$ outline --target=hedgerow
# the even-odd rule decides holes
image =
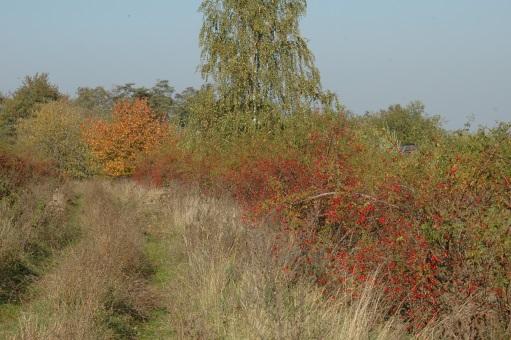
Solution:
[[[401,154],[399,147],[374,136],[367,124],[361,132],[359,122],[343,115],[312,114],[301,124],[291,117],[279,133],[253,133],[225,143],[210,139],[191,147],[184,141],[176,142],[169,153],[162,152],[149,158],[137,170],[137,179],[149,178],[158,185],[181,179],[200,182],[205,190],[231,193],[245,209],[247,221],[271,220],[279,225],[282,233],[293,234],[302,242],[296,260],[296,275],[311,275],[326,293],[345,288],[356,295],[358,286],[370,279],[384,291],[390,313],[396,313],[409,322],[410,330],[418,330],[450,313],[454,308],[470,301],[478,311],[473,317],[483,323],[498,319],[503,326],[510,322],[511,271],[509,226],[511,221],[511,141],[508,124],[471,134],[466,132],[449,133],[437,131],[437,140],[421,145],[419,151],[411,154]],[[276,253],[286,250],[275,248]]]

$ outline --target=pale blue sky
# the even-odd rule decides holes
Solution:
[[[392,104],[420,100],[425,103],[429,113],[442,115],[450,128],[461,127],[470,115],[474,114],[477,123],[492,125],[497,120],[511,120],[511,0],[309,0],[307,16],[302,20],[302,33],[308,39],[322,74],[324,87],[335,91],[348,108],[357,113],[376,110]],[[130,82],[148,86],[158,79],[167,79],[179,90],[189,86],[200,86],[201,80],[195,69],[199,63],[198,34],[202,17],[197,11],[200,0],[0,0],[0,91],[5,93],[16,89],[25,75],[48,71],[51,79],[66,93],[73,94],[78,86],[110,86]]]

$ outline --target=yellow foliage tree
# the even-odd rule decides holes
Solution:
[[[87,146],[82,139],[80,127],[83,120],[80,109],[70,103],[66,100],[60,100],[43,104],[35,114],[20,121],[17,127],[17,149],[23,153],[28,153],[35,157],[40,159],[53,161],[56,165],[63,173],[72,177],[85,177],[92,174],[91,159]]]
[[[112,176],[128,176],[132,174],[138,158],[147,154],[159,146],[168,135],[169,128],[168,123],[160,122],[151,110],[147,100],[141,99],[118,101],[113,110],[111,121],[99,120],[89,120],[82,128],[84,138],[89,146],[94,157],[105,174]]]

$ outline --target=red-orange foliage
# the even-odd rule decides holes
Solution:
[[[16,188],[23,186],[41,177],[55,176],[56,172],[53,166],[47,162],[39,162],[21,158],[5,152],[0,151],[0,198]]]
[[[90,148],[93,155],[101,167],[104,173],[111,176],[124,176],[131,175],[135,169],[137,160],[142,156],[146,155],[157,148],[169,134],[169,125],[165,122],[160,122],[152,112],[146,100],[137,99],[133,101],[123,101],[117,102],[113,110],[111,122],[101,120],[89,121],[83,128],[84,138]]]
[[[295,274],[310,275],[325,289],[325,293],[337,291],[340,287],[356,296],[360,284],[372,279],[376,288],[381,289],[392,314],[396,312],[409,322],[410,328],[419,329],[427,323],[451,312],[452,305],[461,306],[469,300],[482,311],[481,317],[490,317],[489,310],[507,325],[511,319],[511,245],[509,241],[511,214],[511,182],[509,140],[502,142],[484,139],[472,141],[481,151],[464,151],[466,156],[453,155],[451,149],[423,152],[409,156],[385,149],[371,154],[366,151],[369,147],[344,125],[335,123],[325,127],[313,128],[297,148],[288,141],[236,145],[227,152],[220,151],[208,164],[212,183],[219,183],[233,195],[246,210],[249,217],[257,219],[268,216],[279,222],[284,236],[292,235],[299,243],[297,252],[275,247],[274,251],[295,257]],[[202,166],[185,166],[185,171],[175,172],[181,161],[189,162],[192,158],[182,157],[178,159],[171,157],[153,161],[139,172],[139,176],[179,180],[187,171],[190,179],[201,170]],[[368,163],[367,155],[374,158]]]

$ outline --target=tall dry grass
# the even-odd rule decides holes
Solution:
[[[285,256],[274,258],[271,251],[276,234],[269,227],[249,228],[240,221],[240,213],[233,203],[205,197],[195,193],[172,190],[168,198],[162,201],[161,238],[167,240],[168,255],[171,279],[165,289],[169,314],[168,321],[178,338],[275,339],[393,339],[405,338],[406,334],[398,322],[393,318],[385,319],[377,292],[368,286],[361,290],[360,299],[354,300],[340,292],[335,300],[327,300],[320,289],[310,282],[290,278],[282,269],[290,264],[290,259]]]
[[[63,248],[77,237],[78,229],[72,220],[73,211],[76,200],[68,185],[57,186],[50,181],[37,185],[33,185],[0,199],[0,303],[18,302],[28,285],[40,275],[44,262],[56,251]]]
[[[149,339],[362,339],[474,339],[483,334],[492,339],[506,339],[505,334],[492,329],[480,329],[477,310],[468,303],[455,309],[455,313],[429,326],[419,334],[408,334],[406,325],[396,317],[390,316],[378,290],[369,284],[361,287],[355,299],[351,293],[341,291],[329,299],[319,287],[293,271],[293,253],[297,250],[294,239],[279,240],[280,246],[290,251],[276,256],[271,253],[278,235],[274,228],[267,226],[249,227],[242,222],[240,211],[233,202],[204,196],[196,190],[174,186],[167,190],[147,189],[127,181],[108,182],[96,180],[74,184],[63,192],[51,194],[52,217],[66,196],[81,195],[76,224],[80,230],[80,238],[59,253],[52,266],[33,284],[19,318],[17,330],[10,334],[0,332],[0,337],[18,339],[130,339],[142,337]],[[18,247],[14,233],[2,231],[10,243],[11,250]],[[144,328],[156,318],[160,318],[157,328],[144,332]],[[22,220],[13,215],[11,219],[20,225]],[[155,245],[148,259],[148,247]],[[157,308],[165,313],[153,313]]]
[[[290,253],[273,256],[272,251],[277,235],[275,229],[267,226],[249,227],[241,221],[240,211],[233,202],[206,197],[193,190],[173,188],[158,200],[158,238],[165,244],[168,273],[168,279],[162,293],[169,313],[166,322],[177,338],[186,339],[413,339],[508,339],[509,335],[502,331],[497,320],[492,320],[490,313],[486,319],[481,318],[481,311],[469,301],[461,306],[453,306],[453,313],[436,320],[416,334],[409,334],[408,325],[397,317],[389,316],[389,308],[384,303],[379,291],[369,283],[361,287],[355,299],[352,293],[340,291],[331,299],[314,283],[299,275],[288,275],[287,267],[292,273],[293,253],[296,249],[294,239],[281,240],[281,248],[290,249]]]
[[[148,287],[146,279],[152,271],[144,253],[144,224],[146,211],[142,204],[144,191],[129,183],[113,184],[106,182],[85,182],[77,185],[76,190],[83,196],[79,222],[82,229],[82,236],[79,242],[65,251],[61,256],[57,266],[47,274],[38,282],[34,292],[36,299],[19,319],[19,332],[13,338],[20,339],[89,339],[132,338],[136,335],[135,325],[148,317],[150,311],[156,303],[155,296]]]

